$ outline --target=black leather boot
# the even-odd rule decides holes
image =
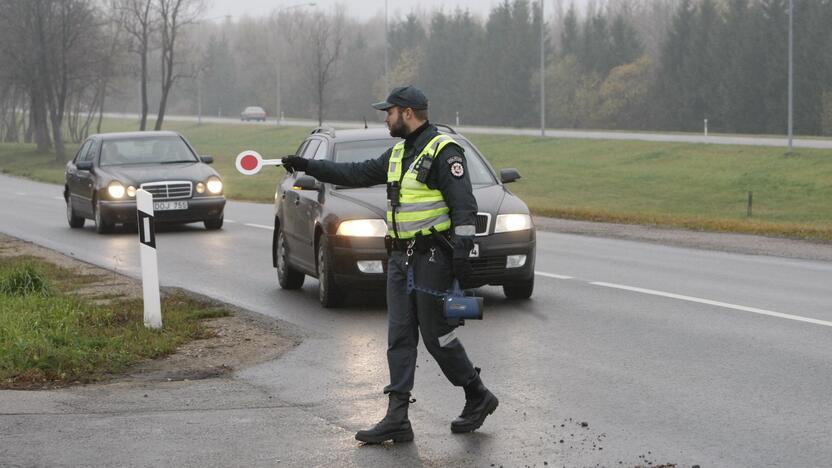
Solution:
[[[387,413],[382,420],[370,429],[358,431],[354,437],[358,440],[367,443],[381,443],[390,440],[394,442],[408,442],[413,440],[414,435],[407,415],[410,393],[404,393],[390,392],[389,397],[389,403]]]
[[[451,424],[451,429],[453,433],[464,433],[471,432],[481,427],[486,417],[494,412],[498,406],[498,400],[483,384],[479,376],[480,369],[476,368],[477,374],[476,378],[470,383],[464,387],[466,402],[462,413]]]

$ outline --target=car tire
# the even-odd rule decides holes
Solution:
[[[335,281],[335,276],[332,269],[333,265],[333,257],[326,235],[321,235],[318,245],[317,258],[317,267],[319,283],[319,300],[322,306],[326,308],[333,308],[340,305],[343,297]]]
[[[95,208],[95,213],[96,233],[103,234],[111,232],[114,226],[113,223],[108,223],[101,213],[100,202],[96,199]]]
[[[278,228],[275,248],[276,250],[275,254],[278,283],[282,289],[292,290],[301,288],[305,279],[305,274],[294,269],[288,264],[288,252],[285,246],[285,236],[280,228]]]
[[[224,216],[220,216],[219,218],[209,219],[204,220],[204,225],[207,230],[218,230],[222,228],[224,220]]]
[[[72,228],[80,228],[84,226],[85,222],[85,217],[77,216],[72,206],[71,201],[68,197],[66,202],[67,208],[66,212],[68,224]]]
[[[507,284],[503,285],[503,289],[505,296],[509,299],[529,299],[533,293],[534,287],[534,276],[530,279],[521,283]]]

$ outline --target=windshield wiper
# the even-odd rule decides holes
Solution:
[[[162,161],[158,163],[163,164],[183,163],[187,163],[196,162],[195,160],[177,160],[175,161]]]

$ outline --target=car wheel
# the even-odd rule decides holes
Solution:
[[[100,234],[109,233],[113,228],[113,224],[108,222],[104,217],[101,212],[100,201],[96,200],[95,209],[95,214],[96,232]]]
[[[71,228],[80,228],[84,226],[85,222],[85,218],[80,216],[76,215],[72,206],[71,201],[68,197],[66,204],[67,208],[66,211],[67,219],[68,223]]]
[[[208,219],[204,220],[204,225],[207,230],[217,230],[221,229],[223,225],[224,217],[220,216],[219,218],[212,219]]]
[[[331,249],[329,247],[329,243],[326,236],[322,235],[320,238],[317,255],[317,267],[319,283],[319,300],[323,307],[328,308],[337,307],[341,302],[342,296],[335,282],[335,276],[332,270],[333,265]]]
[[[277,262],[277,271],[278,283],[282,289],[298,289],[303,285],[305,278],[304,274],[292,268],[288,262],[288,253],[286,248],[285,239],[282,229],[278,229],[278,233],[276,243],[276,250],[275,254]]]
[[[503,285],[503,290],[506,297],[510,299],[527,299],[531,297],[534,287],[534,276],[532,278],[521,283],[509,284]]]

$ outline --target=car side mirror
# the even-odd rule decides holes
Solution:
[[[321,183],[313,177],[308,175],[303,175],[296,180],[293,184],[293,189],[298,190],[310,190],[321,191],[322,187]]]
[[[510,183],[515,181],[521,178],[521,176],[518,170],[514,168],[506,168],[500,170],[500,174],[501,182],[505,184],[506,183]]]
[[[76,167],[78,170],[89,171],[93,168],[93,162],[91,161],[80,161],[76,163]]]
[[[214,162],[214,158],[212,156],[206,155],[200,155],[199,157],[202,162],[207,164],[211,164]]]

